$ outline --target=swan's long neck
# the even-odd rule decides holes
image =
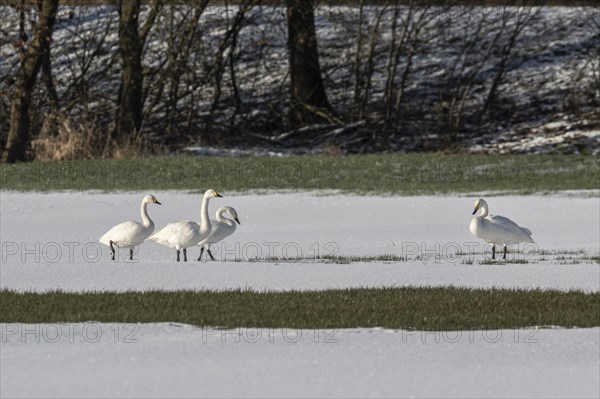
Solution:
[[[147,207],[148,203],[146,202],[142,202],[141,209],[141,216],[144,227],[148,227],[154,224],[152,220],[150,218],[147,211]]]
[[[201,207],[201,227],[204,228],[208,227],[211,224],[208,213],[208,205],[210,197],[206,196],[203,199]]]
[[[488,209],[487,204],[482,206],[481,205],[482,212],[480,216],[478,217],[482,219],[488,216]]]
[[[218,210],[216,216],[216,220],[220,222],[225,222],[226,218],[225,219],[224,215],[226,211],[227,210],[222,208]]]
[[[230,226],[235,226],[235,224],[233,220],[224,216],[226,212],[227,214],[227,209],[223,208],[220,208],[217,212],[216,216],[216,220],[219,222],[224,223]]]

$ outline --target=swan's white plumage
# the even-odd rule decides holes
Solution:
[[[147,204],[152,203],[160,204],[153,195],[146,195],[142,201],[141,208],[142,223],[131,221],[127,221],[119,224],[113,227],[101,237],[98,241],[108,246],[112,240],[114,246],[122,248],[129,248],[131,249],[140,244],[150,236],[154,230],[154,224],[148,215],[147,210]]]
[[[126,221],[112,228],[99,239],[100,242],[106,245],[110,245],[110,241],[113,241],[113,245],[122,248],[134,247],[142,243],[154,230],[154,225],[151,230],[145,227],[140,223],[133,221]]]
[[[191,221],[182,221],[170,223],[158,232],[148,238],[161,244],[168,246],[177,250],[185,249],[196,245],[202,240],[209,236],[212,230],[212,225],[208,215],[208,203],[211,198],[222,196],[213,190],[207,190],[203,196],[201,208],[201,224]]]
[[[234,208],[227,206],[218,209],[216,213],[216,220],[212,220],[212,231],[209,236],[199,242],[198,245],[203,247],[209,250],[210,244],[215,244],[221,241],[235,232],[237,225],[235,222],[240,223],[238,217],[237,211]],[[229,215],[232,219],[224,217],[224,214]]]
[[[493,224],[499,225],[512,232],[521,235],[519,234],[525,233],[525,235],[529,236],[533,233],[528,228],[521,227],[508,218],[498,215],[491,215],[487,218],[492,221]],[[530,237],[522,237],[527,238],[532,241],[526,240],[522,242],[533,242]]]
[[[197,244],[201,240],[200,227],[198,223],[191,221],[180,221],[170,223],[158,232],[150,237],[149,239],[178,250],[190,247]]]
[[[489,209],[485,200],[479,199],[475,204],[474,214],[480,209],[482,209],[482,213],[472,219],[470,226],[470,231],[472,235],[489,243],[493,244],[506,246],[524,242],[534,243],[531,234],[531,230],[521,227],[511,220],[505,217],[497,215],[492,216],[488,216]]]

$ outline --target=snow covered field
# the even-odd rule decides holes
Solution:
[[[0,191],[2,258],[0,273],[0,288],[41,291],[52,289],[75,291],[103,290],[202,289],[311,290],[342,287],[422,285],[541,288],[600,290],[600,266],[588,257],[598,255],[600,238],[598,197],[589,193],[547,196],[485,196],[493,213],[503,214],[531,229],[538,246],[524,252],[508,254],[510,259],[529,263],[483,264],[482,245],[470,235],[468,228],[475,196],[403,197],[345,196],[333,193],[274,193],[261,195],[225,193],[210,203],[210,214],[223,204],[237,208],[242,225],[214,254],[225,262],[195,262],[199,250],[192,249],[189,262],[176,263],[174,251],[150,241],[142,245],[131,263],[122,251],[117,262],[110,261],[108,248],[97,243],[97,239],[114,224],[129,219],[139,220],[139,204],[144,193],[23,193]],[[89,322],[66,324],[0,324],[0,397],[306,397],[326,396],[371,397],[596,397],[600,394],[600,328],[437,332],[374,329],[316,330],[254,329],[218,330],[171,323],[126,325]],[[153,192],[163,206],[150,205],[149,212],[158,228],[173,220],[199,219],[200,193]],[[315,261],[315,255],[372,256],[384,254],[406,257],[409,261],[363,261],[338,264]],[[546,252],[526,253],[534,248]]]
[[[600,391],[600,328],[584,329],[536,329],[445,332],[429,332],[375,329],[324,330],[239,329],[218,331],[168,323],[137,325],[84,323],[65,325],[2,324],[0,397],[375,397],[557,397],[598,398]]]
[[[0,288],[45,291],[52,288],[73,291],[105,290],[202,289],[312,290],[331,288],[418,285],[448,285],[478,287],[507,287],[600,290],[600,267],[587,256],[598,256],[600,239],[598,196],[510,196],[486,197],[493,213],[502,214],[531,229],[537,245],[521,249],[526,253],[509,253],[509,260],[528,263],[498,264],[480,264],[490,258],[490,249],[471,236],[468,229],[475,197],[389,197],[304,194],[230,195],[212,200],[209,208],[212,215],[220,205],[232,205],[239,211],[241,223],[235,234],[214,249],[215,256],[224,262],[197,262],[199,247],[189,250],[189,262],[175,263],[175,250],[149,241],[143,244],[135,254],[133,263],[128,260],[127,251],[120,251],[117,263],[110,261],[109,248],[96,240],[113,225],[128,219],[140,220],[139,203],[145,193],[27,193],[1,192],[2,256]],[[199,219],[201,194],[175,192],[154,192],[163,206],[150,205],[149,213],[159,228],[174,220]],[[407,261],[363,261],[338,264],[314,260],[316,255],[357,256],[375,256],[385,254],[406,257]],[[534,249],[555,253],[549,255],[528,253]]]

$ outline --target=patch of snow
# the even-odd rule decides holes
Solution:
[[[492,142],[482,145],[479,144],[473,145],[468,149],[473,153],[488,153],[492,152],[509,153],[529,153],[546,154],[555,153],[561,150],[567,153],[575,153],[586,152],[592,155],[596,155],[600,154],[600,130],[574,130],[562,132],[543,133],[549,130],[569,127],[569,125],[563,122],[553,122],[542,126],[538,129],[534,130],[534,134],[517,137],[513,140],[508,140],[501,143]]]
[[[257,149],[251,150],[235,148],[227,148],[209,147],[196,146],[192,147],[186,147],[182,151],[192,153],[196,155],[203,156],[237,157],[240,156],[258,156],[265,155],[275,157],[282,157],[290,154],[277,151],[271,151],[263,149]]]
[[[71,291],[109,290],[114,291],[160,289],[166,290],[191,289],[317,290],[331,288],[401,286],[448,286],[526,288],[600,290],[600,269],[597,264],[576,258],[600,255],[600,211],[597,197],[549,196],[508,196],[486,197],[492,213],[507,216],[533,231],[536,246],[509,248],[509,259],[529,263],[488,265],[479,262],[490,257],[490,248],[469,234],[472,205],[477,196],[404,197],[350,196],[333,192],[245,194],[221,193],[226,197],[214,199],[210,205],[210,214],[223,205],[235,206],[242,222],[233,236],[214,248],[215,256],[228,262],[195,262],[200,248],[189,249],[189,262],[175,263],[175,250],[147,241],[136,250],[134,262],[126,260],[126,251],[119,252],[118,262],[109,261],[109,248],[98,243],[98,238],[113,225],[126,220],[139,220],[139,203],[144,194],[155,194],[163,206],[150,206],[149,212],[159,230],[170,221],[199,219],[201,194],[172,191],[105,194],[97,193],[24,193],[0,191],[2,258],[0,269],[0,288],[41,291],[56,289]],[[397,262],[363,262],[336,264],[311,261],[315,256],[345,256],[396,255],[410,260]],[[534,249],[577,252],[585,252],[564,260],[528,253]],[[475,255],[457,256],[458,251]]]
[[[116,324],[87,322],[64,324],[0,324],[2,343],[0,347],[0,397],[61,397],[65,398],[112,397],[492,397],[535,397],[598,398],[600,393],[600,328],[576,329],[540,329],[533,327],[516,330],[454,331],[416,331],[360,328],[336,330],[251,329],[219,330],[174,323],[140,324]]]

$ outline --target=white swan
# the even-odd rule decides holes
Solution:
[[[111,259],[115,261],[115,251],[114,246],[121,248],[130,248],[130,259],[133,259],[133,247],[139,245],[153,233],[155,227],[147,212],[147,205],[150,203],[161,205],[153,195],[146,195],[141,202],[141,213],[142,223],[131,221],[127,221],[119,224],[113,227],[100,238],[99,242],[109,246],[111,250]]]
[[[225,206],[218,209],[216,213],[216,221],[212,221],[212,231],[209,236],[202,240],[197,245],[201,246],[200,256],[197,260],[200,261],[204,251],[206,249],[212,261],[215,260],[210,250],[210,245],[218,243],[235,232],[237,226],[234,220],[237,224],[241,224],[238,218],[237,212],[233,207]],[[229,215],[232,219],[224,217],[224,214]]]
[[[177,253],[177,261],[180,261],[180,252],[183,248],[184,261],[187,261],[187,248],[194,246],[200,241],[207,237],[211,232],[211,222],[208,216],[208,203],[211,198],[223,196],[213,190],[207,190],[203,197],[201,208],[201,224],[191,221],[182,221],[170,223],[158,232],[148,238],[149,239],[170,247],[176,249]]]
[[[503,259],[506,259],[507,247],[509,245],[525,242],[534,243],[531,237],[531,230],[521,227],[506,217],[495,215],[488,216],[489,209],[486,200],[480,199],[475,202],[474,207],[473,216],[481,207],[482,211],[480,215],[473,218],[470,224],[470,231],[473,236],[482,239],[487,242],[492,244],[492,259],[495,259],[495,245],[503,245],[504,250]]]

